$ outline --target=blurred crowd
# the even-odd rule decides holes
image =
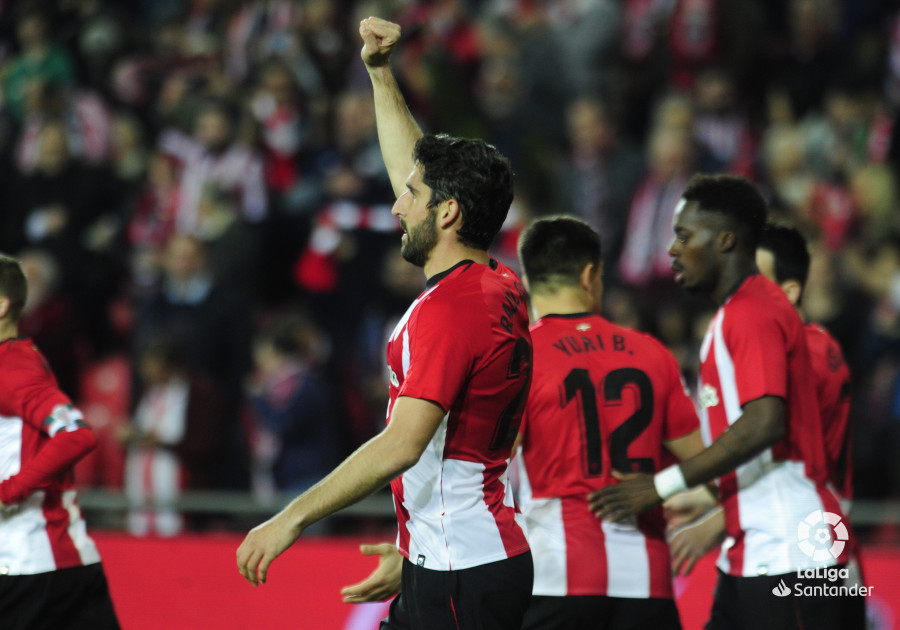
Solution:
[[[79,471],[82,483],[125,489],[136,503],[128,524],[132,532],[174,533],[186,527],[180,514],[142,510],[147,500],[165,503],[183,489],[250,489],[261,499],[304,489],[383,426],[386,395],[384,336],[425,284],[421,271],[402,261],[391,189],[379,151],[369,83],[359,56],[358,21],[369,15],[386,16],[404,27],[393,65],[415,116],[425,130],[485,138],[510,158],[517,176],[516,201],[492,253],[513,266],[517,233],[534,216],[568,212],[590,221],[603,235],[608,317],[658,335],[679,357],[689,383],[696,368],[697,344],[714,305],[683,297],[672,282],[667,252],[673,209],[688,178],[697,171],[743,173],[763,187],[775,217],[798,226],[812,240],[813,268],[802,306],[841,341],[853,375],[856,492],[859,498],[900,497],[900,243],[897,182],[900,162],[900,3],[884,0],[139,0],[127,3],[99,0],[19,1],[0,3],[0,175],[5,200],[0,213],[0,250],[22,257],[32,289],[21,331],[35,340],[101,437],[101,446]]]

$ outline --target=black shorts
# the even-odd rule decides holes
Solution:
[[[401,593],[391,604],[388,618],[381,622],[380,630],[520,630],[524,614],[530,601],[533,584],[533,566],[531,553],[527,552],[507,559],[459,571],[439,571],[421,568],[405,559],[403,564]]]
[[[646,599],[621,598],[601,596],[533,596],[522,627],[523,630],[682,630],[677,608],[673,600],[657,598]]]
[[[836,582],[823,578],[798,578],[796,572],[774,576],[742,577],[729,576],[719,571],[711,615],[705,630],[797,630],[804,629],[827,630],[863,630],[865,626],[864,597],[857,596],[820,595],[823,587],[832,589],[843,584],[842,580]],[[843,567],[830,567],[829,570],[837,571]],[[775,594],[776,590],[786,594],[782,596]],[[801,591],[795,587],[799,583]]]
[[[101,563],[30,575],[0,576],[0,626],[6,630],[114,630],[120,630]]]

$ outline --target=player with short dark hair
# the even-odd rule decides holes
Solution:
[[[424,269],[427,279],[426,289],[412,304],[390,336],[386,353],[390,376],[387,429],[361,447],[328,476],[270,520],[251,531],[237,551],[238,570],[254,585],[265,581],[269,564],[299,537],[307,526],[391,483],[399,525],[398,548],[402,556],[402,588],[381,628],[472,628],[518,630],[531,595],[533,572],[531,556],[507,479],[507,467],[531,373],[531,350],[525,291],[514,272],[489,257],[487,250],[505,219],[512,197],[512,173],[508,161],[493,147],[481,141],[422,135],[406,106],[389,66],[390,55],[400,35],[400,26],[374,17],[361,21],[362,57],[373,85],[379,141],[397,199],[392,210],[403,229],[401,256]],[[352,601],[363,601],[369,580],[358,586],[361,592]]]
[[[97,440],[70,399],[61,392],[47,362],[30,340],[18,337],[18,322],[27,297],[27,282],[19,261],[0,253],[0,621],[0,625],[11,630],[40,627],[78,630],[84,628],[107,630],[119,627],[96,546],[88,535],[77,503],[72,466],[94,448]]]
[[[676,211],[674,225],[675,238],[669,250],[676,281],[688,291],[711,295],[720,306],[702,343],[698,394],[704,441],[710,444],[702,453],[652,476],[641,474],[592,494],[592,507],[598,516],[614,521],[643,511],[688,488],[717,478],[729,539],[723,546],[719,561],[719,579],[708,629],[840,628],[839,597],[775,597],[772,592],[783,582],[798,584],[797,570],[846,565],[848,550],[829,544],[824,556],[800,545],[800,532],[815,525],[832,543],[836,536],[823,518],[843,518],[837,497],[828,487],[827,457],[803,323],[780,288],[759,274],[755,262],[756,248],[766,220],[765,202],[750,181],[731,175],[697,176],[692,179]]]
[[[589,225],[570,216],[536,220],[520,235],[519,253],[535,322],[531,328],[534,356],[533,379],[521,425],[520,500],[535,564],[533,599],[522,628],[529,630],[583,630],[677,629],[681,627],[673,596],[664,518],[659,508],[640,515],[632,523],[621,525],[595,519],[588,508],[587,493],[615,482],[615,471],[656,473],[674,456],[684,460],[703,450],[698,418],[684,386],[677,363],[671,353],[652,336],[616,325],[600,316],[603,287],[600,236]]]

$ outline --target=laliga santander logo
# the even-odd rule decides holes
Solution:
[[[816,561],[825,561],[833,558],[837,559],[843,551],[848,537],[848,532],[839,515],[828,511],[814,510],[798,526],[798,545],[802,552]]]

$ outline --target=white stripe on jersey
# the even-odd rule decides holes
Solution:
[[[0,481],[7,479],[19,472],[21,465],[21,453],[23,422],[22,418],[0,416]]]
[[[47,523],[42,510],[45,495],[44,491],[36,491],[19,504],[5,508],[0,514],[0,568],[5,568],[9,575],[35,574],[55,570],[56,566],[50,542],[46,532]]]
[[[734,365],[724,338],[723,330],[724,310],[721,316],[717,317],[714,325],[715,347],[715,360],[722,391],[722,396],[728,424],[730,426],[742,416],[742,409],[740,403],[739,394],[737,390]]]
[[[418,563],[420,555],[425,557],[423,567],[428,568],[441,568],[446,570],[450,560],[442,524],[444,507],[441,494],[433,490],[439,488],[444,465],[443,454],[446,438],[448,416],[447,414],[415,465],[402,474],[403,491],[403,504],[411,516],[405,525],[410,535],[409,556],[412,563]]]
[[[607,597],[646,598],[650,597],[650,580],[649,559],[644,535],[634,527],[620,525],[603,520],[601,524],[604,534],[608,576]]]
[[[404,379],[408,373],[410,362],[410,344],[408,327],[405,327],[403,331],[402,354],[402,365]]]
[[[87,535],[86,524],[83,518],[79,507],[76,502],[76,490],[68,490],[63,492],[62,497],[62,504],[69,514],[69,522],[68,533],[74,544],[84,565],[92,564],[100,562],[100,555],[92,539]]]
[[[520,449],[518,456],[515,461],[518,478],[518,499],[524,522],[524,529],[532,552],[534,567],[533,594],[545,596],[566,596],[568,588],[567,581],[567,551],[561,499],[534,499],[527,471]]]
[[[799,548],[798,526],[812,511],[825,509],[813,483],[805,475],[804,462],[786,461],[775,463],[771,469],[748,486],[741,486],[738,495],[740,525],[745,533],[743,576],[750,577],[762,574],[777,575],[804,569],[834,565],[838,560],[831,558],[824,562],[816,562]],[[723,551],[717,565],[726,574],[730,568],[723,545]]]
[[[483,463],[452,459],[445,459],[442,474],[441,497],[444,508],[443,529],[449,554],[449,562],[445,569],[457,570],[508,558],[494,515],[488,508],[483,494],[485,467]],[[505,474],[499,479],[504,488],[504,504],[511,507],[509,488]]]

